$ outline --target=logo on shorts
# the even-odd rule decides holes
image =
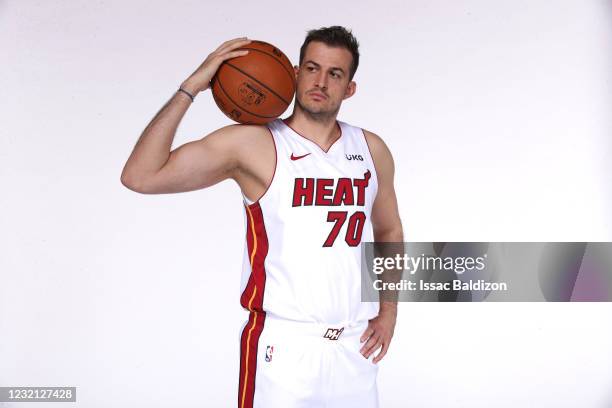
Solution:
[[[340,336],[344,329],[344,327],[340,328],[341,329],[328,328],[324,336],[323,337],[328,339],[331,340],[337,340]]]
[[[272,359],[273,347],[268,345],[266,348],[265,359],[266,362],[271,362]]]

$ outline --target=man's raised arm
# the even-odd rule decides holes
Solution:
[[[237,166],[236,148],[240,147],[248,127],[233,125],[222,128],[199,140],[184,144],[171,152],[170,150],[179,124],[192,101],[187,92],[193,96],[209,87],[211,80],[224,60],[245,55],[249,51],[236,49],[250,43],[247,38],[238,38],[224,43],[206,58],[198,68],[181,86],[187,93],[177,91],[155,116],[142,133],[123,169],[121,176],[121,183],[133,191],[149,194],[156,194],[189,191],[210,186],[230,177]]]

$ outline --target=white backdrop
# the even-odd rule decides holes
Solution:
[[[550,1],[419,1],[333,2],[318,0],[303,3],[226,0],[222,2],[141,0],[59,1],[0,1],[0,386],[78,386],[77,407],[226,407],[235,405],[238,375],[238,335],[246,315],[239,306],[239,279],[245,227],[239,187],[227,181],[204,191],[148,197],[124,189],[119,180],[121,169],[141,131],[184,79],[224,40],[244,35],[274,43],[295,62],[307,29],[337,24],[352,28],[361,44],[362,61],[356,76],[358,93],[343,105],[339,118],[378,133],[388,143],[396,160],[396,186],[406,241],[612,241],[612,169],[610,51],[612,45],[610,7],[603,1],[568,0]],[[475,304],[402,304],[391,351],[381,364],[379,380],[382,407],[608,407],[612,402],[612,303]],[[174,146],[197,139],[228,123],[207,92],[199,95],[179,128]]]

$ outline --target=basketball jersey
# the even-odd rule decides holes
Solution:
[[[378,314],[378,303],[361,302],[361,242],[373,240],[371,213],[378,186],[374,164],[362,129],[339,121],[340,137],[325,151],[315,143],[293,130],[283,120],[278,119],[268,124],[276,148],[276,165],[271,183],[258,201],[252,203],[244,196],[246,220],[246,239],[241,286],[241,305],[251,312],[250,320],[253,326],[263,325],[266,314],[272,317],[303,322],[327,323],[340,326],[373,318]]]

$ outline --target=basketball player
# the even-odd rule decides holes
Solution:
[[[310,31],[300,51],[299,66],[294,67],[297,83],[295,107],[290,117],[273,121],[266,126],[232,124],[170,151],[176,129],[195,96],[208,88],[211,80],[223,61],[247,55],[249,40],[244,37],[227,41],[209,55],[146,127],[124,168],[120,181],[129,189],[146,194],[177,193],[209,187],[226,179],[234,179],[242,190],[247,228],[242,285],[241,305],[250,312],[242,332],[238,407],[378,407],[376,382],[377,364],[387,352],[396,324],[397,304],[393,302],[368,303],[360,301],[361,264],[360,243],[364,241],[401,242],[403,237],[393,184],[394,167],[391,153],[378,135],[336,120],[342,102],[355,94],[357,85],[353,80],[359,61],[358,43],[351,33],[343,27],[334,26]]]

